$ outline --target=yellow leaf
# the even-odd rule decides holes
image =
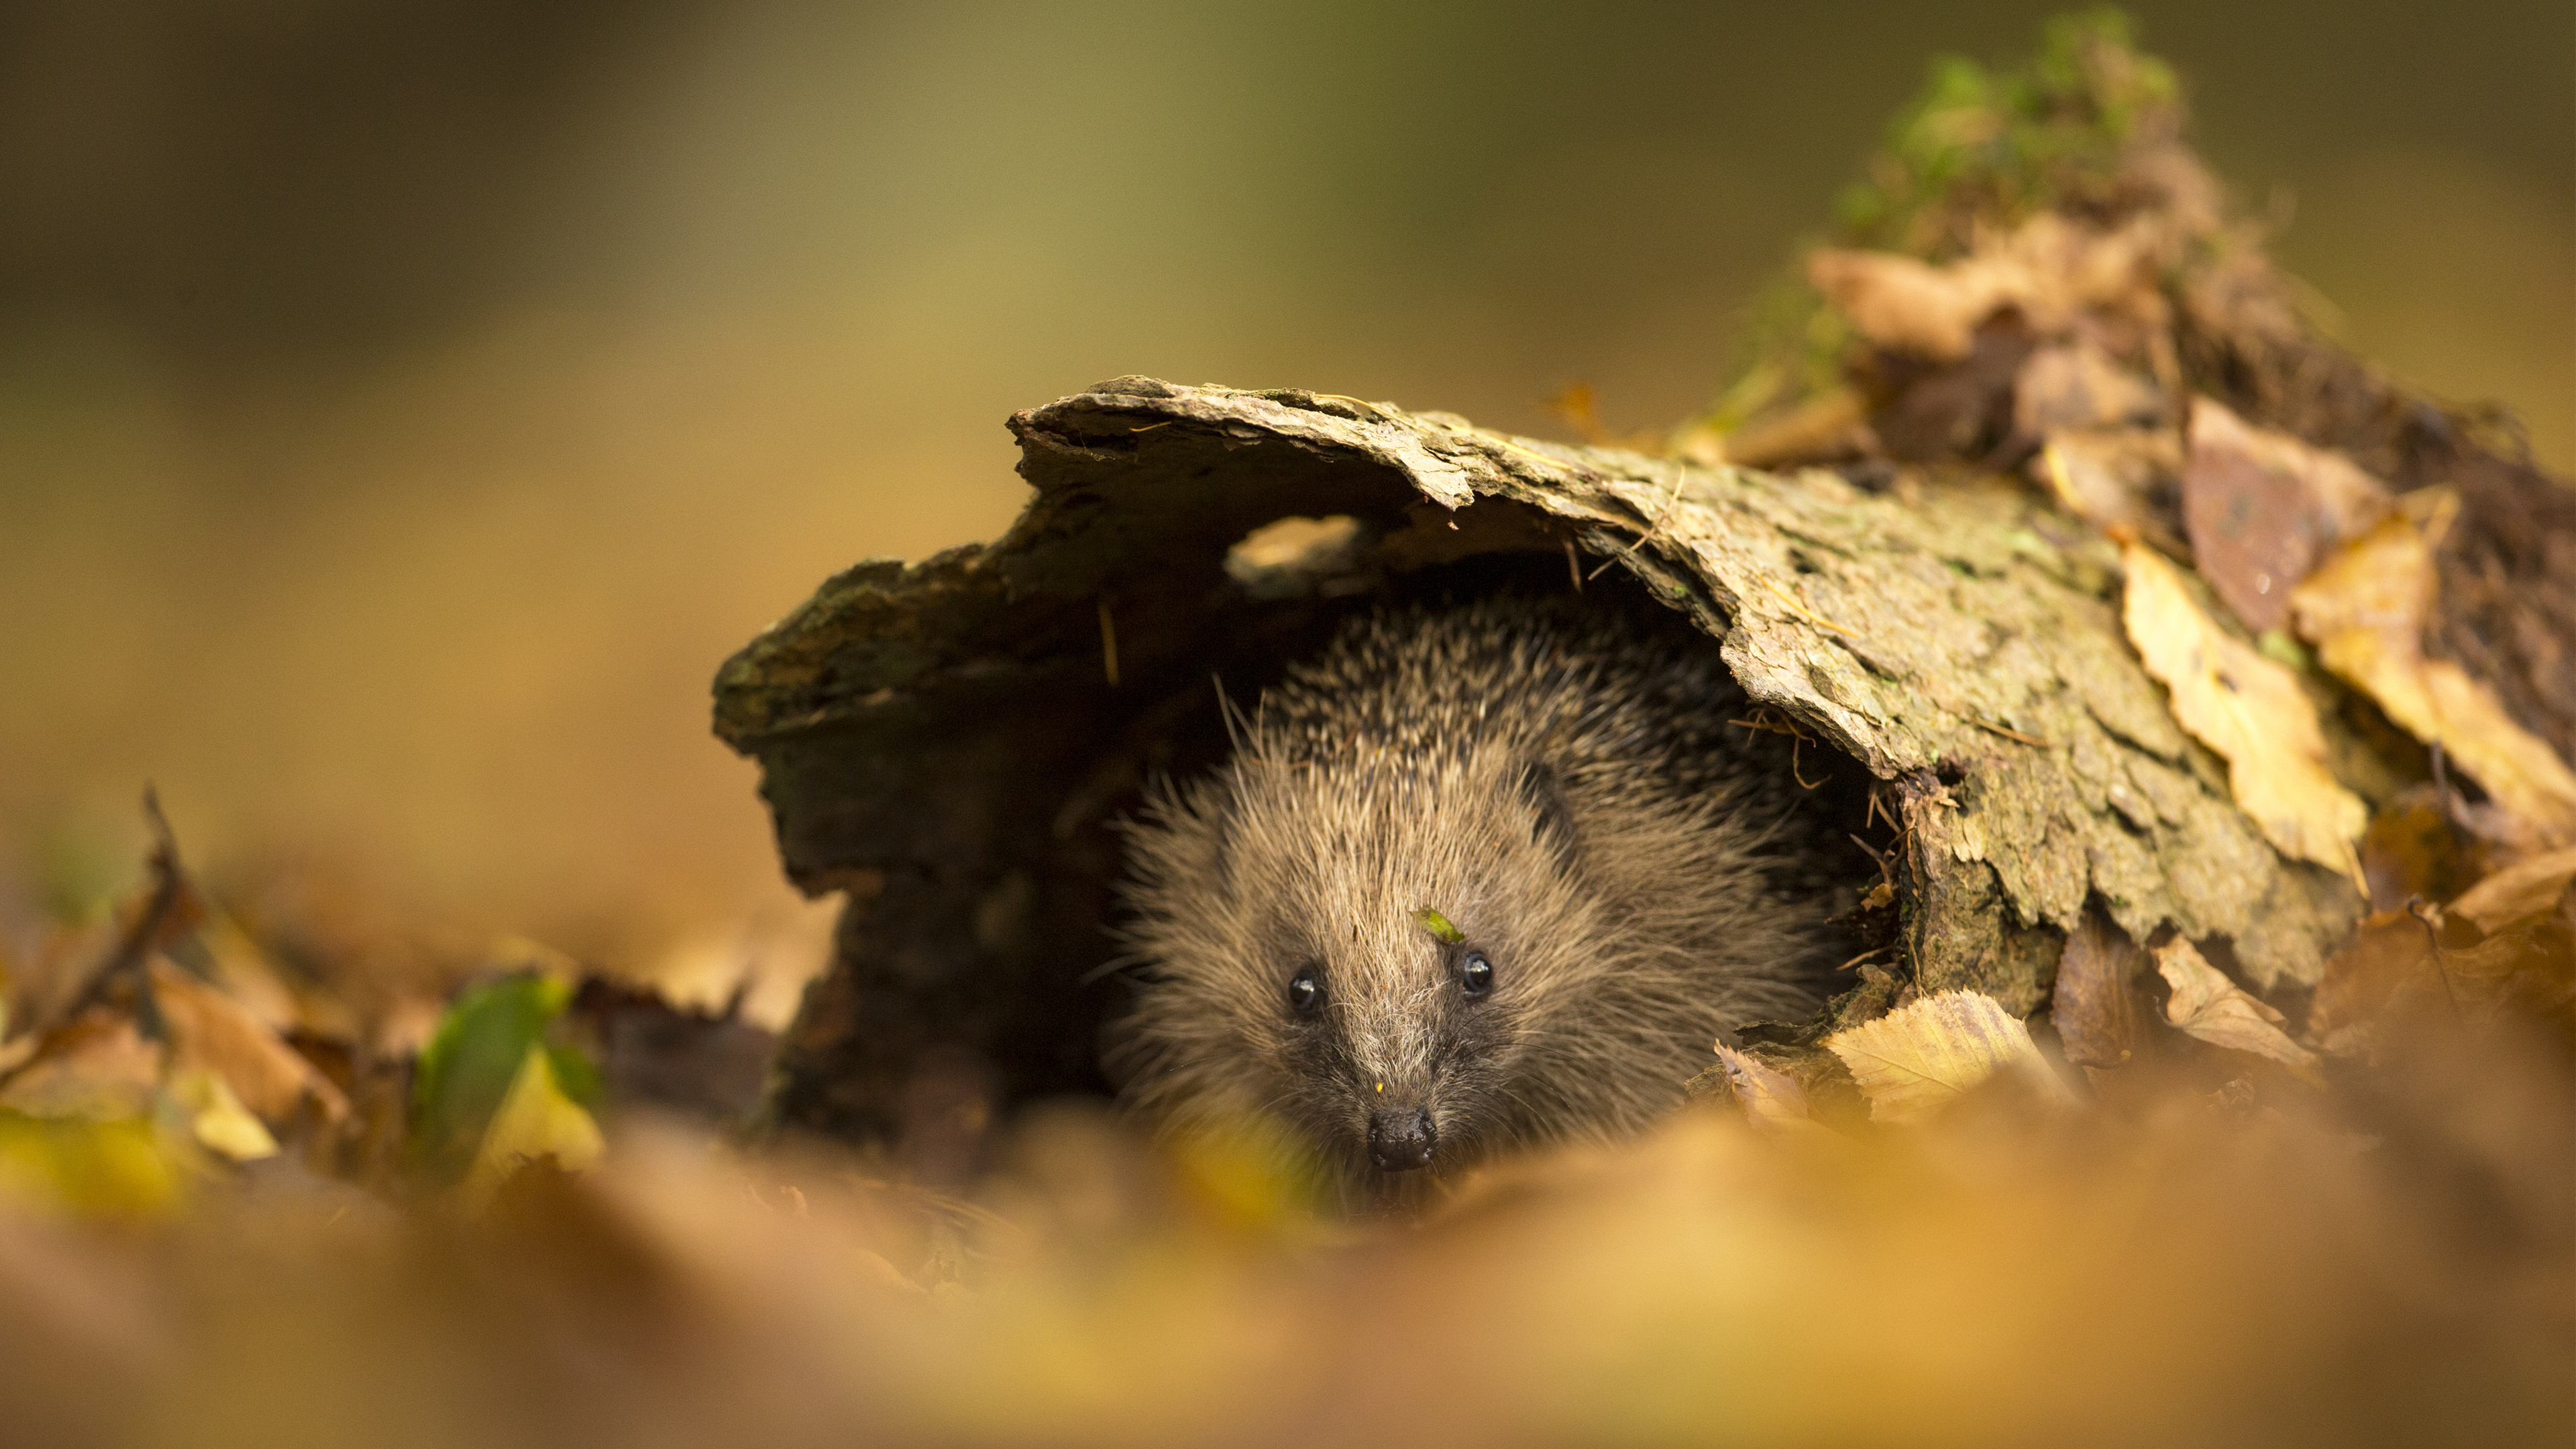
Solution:
[[[183,1186],[181,1171],[166,1153],[150,1121],[138,1119],[108,1121],[46,1120],[0,1109],[0,1195],[86,1215],[134,1217],[152,1214],[175,1204]]]
[[[1783,1134],[1814,1128],[1804,1090],[1795,1079],[1721,1043],[1715,1049],[1737,1103],[1752,1126],[1766,1133]]]
[[[2317,863],[2344,874],[2367,893],[2353,845],[2368,821],[2365,803],[2338,783],[2325,766],[2326,747],[2314,708],[2289,670],[2224,632],[2196,605],[2175,568],[2147,546],[2133,542],[2123,549],[2127,575],[2123,622],[2149,673],[2167,685],[2175,718],[2194,736],[2229,761],[2233,798],[2283,854]]]
[[[604,1139],[591,1115],[562,1092],[542,1042],[530,1045],[505,1097],[486,1128],[462,1189],[470,1205],[481,1206],[514,1171],[528,1162],[550,1157],[563,1169],[578,1170],[595,1164],[604,1153]]]
[[[1988,996],[1951,990],[1927,998],[1826,1039],[1824,1044],[1844,1062],[1871,1107],[1872,1121],[1916,1123],[2005,1069],[2023,1072],[2053,1100],[2070,1100],[2072,1096],[2039,1054],[2025,1024]]]
[[[2453,914],[2467,917],[2489,936],[2516,921],[2549,913],[2576,879],[2576,846],[2560,850],[2526,858],[2493,872],[2458,897],[2449,908]]]
[[[222,1077],[211,1072],[199,1070],[180,1073],[171,1084],[171,1095],[188,1113],[191,1132],[200,1144],[233,1161],[249,1161],[276,1155],[281,1148],[257,1116],[251,1113]]]
[[[2529,837],[2529,844],[2547,848],[2576,844],[2576,774],[2548,745],[2513,721],[2491,691],[2451,661],[2426,657],[2420,643],[2434,604],[2437,581],[2431,548],[2414,523],[2402,516],[2389,519],[2343,548],[2291,593],[2293,617],[2327,669],[2369,694],[2395,722],[2419,739],[2439,746]]]
[[[2177,939],[2154,950],[2159,970],[2173,989],[2166,1006],[2166,1021],[2185,1033],[2216,1046],[2263,1056],[2307,1072],[2315,1069],[2317,1057],[2290,1039],[2281,1029],[2283,1014],[2241,989],[2205,960],[2188,941]]]

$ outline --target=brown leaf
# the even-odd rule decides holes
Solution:
[[[80,1117],[104,1121],[146,1115],[161,1072],[160,1049],[144,1039],[128,1015],[105,1007],[94,1007],[46,1033],[32,1057],[0,1088],[0,1108],[40,1117]]]
[[[2138,1046],[2138,1004],[2134,982],[2146,954],[2097,908],[2088,911],[2068,938],[2060,959],[2050,1010],[2068,1062],[2090,1069],[2113,1068],[2133,1060]]]
[[[1951,991],[1924,998],[1874,1020],[1826,1038],[1824,1045],[1843,1061],[1870,1105],[1872,1121],[1902,1124],[1920,1122],[2001,1071],[2024,1072],[2052,1100],[2066,1101],[2071,1095],[2038,1052],[2025,1024],[1992,998],[1977,993]]]
[[[2550,913],[2567,893],[2571,880],[2576,880],[2576,846],[2525,858],[2490,874],[2457,898],[2450,906],[2451,913],[2469,918],[2485,933],[2492,936],[2514,922]]]
[[[2353,1031],[2390,1016],[2429,1010],[2470,1020],[2487,1020],[2506,1013],[2542,1013],[2562,1009],[2576,993],[2576,964],[2549,946],[2542,932],[2513,930],[2467,946],[2439,944],[2437,926],[2404,910],[2377,913],[2363,920],[2352,941],[2327,962],[2309,1016],[2318,1039],[2340,1054],[2367,1047],[2369,1037]]]
[[[2420,740],[2439,746],[2460,770],[2478,782],[2527,845],[2548,848],[2576,844],[2576,774],[2545,743],[2509,717],[2493,691],[2449,660],[2426,657],[2421,644],[2437,586],[2431,547],[2413,521],[2398,515],[2349,543],[2292,592],[2292,606],[2300,632],[2315,645],[2324,667],[2371,695],[2392,720]]]
[[[2188,549],[2182,538],[2178,502],[2182,449],[2179,435],[2170,429],[2115,428],[2065,431],[2051,435],[2031,466],[2062,508],[2106,528],[2128,528],[2169,554],[2180,556]]]
[[[2102,231],[2044,212],[2009,232],[1982,241],[1975,254],[1939,267],[1895,253],[1822,249],[1809,254],[1809,281],[1873,344],[1951,362],[1969,355],[1978,326],[2008,306],[2018,312],[2031,332],[2047,337],[2067,333],[2089,311],[2096,325],[2161,320],[2165,310],[2161,295],[2146,272],[2148,240],[2137,231]]]
[[[2279,627],[2288,616],[2291,591],[2337,543],[2360,534],[2390,514],[2388,489],[2342,456],[2315,449],[2285,434],[2252,426],[2213,400],[2194,398],[2190,417],[2188,453],[2182,479],[2183,514],[2196,565],[2221,599],[2257,633]]]
[[[2173,989],[2164,1011],[2168,1023],[2197,1039],[2216,1046],[2269,1058],[2305,1072],[2314,1070],[2317,1057],[2290,1039],[2282,1029],[2285,1018],[2275,1009],[2244,991],[2207,962],[2187,940],[2178,939],[2154,950],[2159,972]]]
[[[1721,1043],[1715,1049],[1733,1097],[1749,1122],[1759,1130],[1775,1134],[1795,1132],[1813,1127],[1804,1090],[1793,1078]]]
[[[1872,343],[1946,361],[1964,358],[1971,351],[1976,325],[1997,309],[2003,297],[1995,278],[1985,272],[1938,268],[1910,257],[1889,253],[1819,249],[1808,256],[1808,279]]]
[[[2026,439],[2046,439],[2063,433],[2100,429],[2150,427],[2158,421],[2165,407],[2162,394],[2149,379],[2118,365],[2098,345],[2081,340],[2038,347],[2022,364],[2015,381],[2014,415],[2016,432]]]
[[[149,968],[154,1002],[169,1025],[179,1071],[200,1071],[223,1081],[248,1109],[270,1122],[284,1121],[309,1094],[329,1121],[345,1117],[348,1104],[340,1089],[285,1043],[244,1006],[163,959],[155,959]]]
[[[2352,843],[2366,824],[2367,807],[2327,771],[2325,741],[2314,707],[2289,670],[2225,633],[2201,611],[2172,565],[2141,543],[2124,546],[2127,581],[2123,614],[2127,630],[2149,673],[2168,685],[2174,716],[2191,734],[2229,761],[2233,798],[2283,854],[2335,869],[2367,890]]]

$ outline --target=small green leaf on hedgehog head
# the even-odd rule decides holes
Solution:
[[[1465,939],[1464,933],[1446,917],[1437,911],[1426,907],[1416,912],[1415,919],[1428,932],[1443,943],[1453,945],[1462,944]]]

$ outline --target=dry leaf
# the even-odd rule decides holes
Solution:
[[[1983,270],[1936,267],[1913,258],[1890,253],[1820,249],[1808,256],[1808,279],[1872,343],[1941,360],[1957,360],[1969,354],[1976,325],[1998,308],[2003,298],[1997,279]]]
[[[194,937],[204,952],[209,978],[229,997],[273,1033],[283,1033],[305,1023],[295,995],[265,953],[232,918],[212,908]]]
[[[2436,583],[2432,550],[2417,527],[2405,517],[2392,517],[2343,548],[2292,592],[2292,603],[2299,630],[2316,648],[2324,667],[2368,693],[2395,722],[2419,739],[2440,746],[2459,770],[2474,779],[2535,847],[2576,845],[2576,774],[2542,741],[2510,718],[2492,691],[2449,660],[2427,658],[2422,649],[2424,627],[2433,610]]]
[[[2113,1068],[2133,1060],[2138,1044],[2137,993],[2133,983],[2145,953],[2098,909],[2089,910],[2068,938],[2061,957],[2051,999],[2051,1019],[2062,1040],[2067,1061],[2089,1069]]]
[[[2327,962],[2310,1011],[2311,1030],[2337,1054],[2366,1054],[2371,1038],[2354,1031],[2389,1015],[2425,1011],[2484,1021],[2505,1013],[2545,1013],[2562,1009],[2576,993],[2576,963],[2549,948],[2539,932],[2511,930],[2469,946],[2440,946],[2434,926],[2405,910],[2376,913],[2362,921],[2352,941]]]
[[[1973,255],[1939,267],[1896,253],[1824,249],[1809,254],[1808,279],[1870,343],[1951,362],[1969,355],[1978,325],[2007,307],[2017,310],[2031,332],[2047,337],[2067,331],[2084,311],[2139,320],[2162,311],[2161,293],[2141,272],[2148,260],[2146,238],[2132,231],[2107,232],[2076,224],[2054,213],[2041,213],[2007,234],[1983,241]]]
[[[2186,730],[2229,761],[2233,798],[2283,854],[2334,868],[2367,892],[2353,844],[2367,823],[2367,806],[2327,771],[2325,741],[2313,706],[2289,670],[2225,633],[2194,602],[2177,570],[2151,549],[2134,542],[2123,548],[2127,575],[2124,609],[2125,626],[2148,671],[2168,686],[2173,714]]]
[[[2038,1052],[2025,1024],[1992,998],[1976,993],[1952,991],[1934,995],[1826,1039],[1824,1045],[1843,1061],[1870,1105],[1873,1122],[1918,1123],[2002,1070],[2024,1071],[2053,1100],[2068,1100],[2071,1095]]]
[[[2178,495],[2182,456],[2180,437],[2173,429],[2116,428],[2069,431],[2051,434],[2032,467],[2063,509],[2105,527],[2127,527],[2166,552],[2179,555],[2186,549],[2180,534]]]
[[[2154,951],[2160,973],[2173,989],[2164,1011],[2168,1023],[2197,1039],[2216,1046],[2270,1058],[2304,1072],[2313,1070],[2318,1058],[2286,1035],[2282,1028],[2285,1019],[2279,1011],[2246,992],[2209,964],[2187,940],[2177,939]]]
[[[277,1141],[220,1076],[208,1071],[193,1070],[180,1073],[171,1084],[170,1095],[188,1114],[192,1134],[201,1145],[235,1162],[250,1161],[274,1156],[281,1150]]]
[[[339,1121],[349,1109],[338,1087],[278,1037],[243,1005],[163,959],[155,959],[149,968],[155,1004],[169,1024],[180,1070],[204,1072],[222,1080],[250,1110],[272,1123],[287,1120],[309,1094],[328,1120]]]
[[[144,1039],[129,1016],[102,1008],[94,1008],[48,1033],[26,1065],[10,1077],[0,1093],[0,1108],[36,1117],[76,1117],[104,1121],[147,1115],[160,1080],[162,1055],[158,1047]]]
[[[2576,877],[2576,846],[2527,858],[2495,871],[2460,896],[2449,907],[2450,912],[2467,918],[2491,936],[2515,921],[2546,914],[2554,909]]]
[[[2036,348],[2020,367],[2014,383],[2014,430],[2026,439],[2043,439],[2074,431],[2152,427],[2163,415],[2164,397],[2150,380],[2118,365],[2098,346],[2084,340]]]
[[[1753,1127],[1769,1133],[1790,1133],[1814,1127],[1803,1087],[1793,1078],[1721,1043],[1715,1049],[1735,1100]]]
[[[2314,448],[2284,433],[2253,427],[2213,400],[2194,398],[2190,417],[2188,453],[2182,479],[2183,514],[2196,567],[2218,595],[2252,631],[2278,628],[2287,618],[2292,589],[2341,541],[2358,535],[2388,516],[2392,503],[2387,488],[2343,457]]]
[[[505,1097],[486,1128],[462,1187],[468,1204],[485,1204],[504,1180],[526,1163],[549,1158],[565,1170],[579,1170],[595,1164],[605,1152],[605,1140],[591,1115],[562,1091],[543,1043],[530,1045]]]

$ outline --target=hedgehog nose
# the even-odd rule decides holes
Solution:
[[[1408,1171],[1427,1166],[1434,1154],[1437,1134],[1429,1112],[1425,1108],[1399,1106],[1379,1109],[1371,1115],[1369,1137],[1370,1157],[1379,1169],[1392,1172]]]

